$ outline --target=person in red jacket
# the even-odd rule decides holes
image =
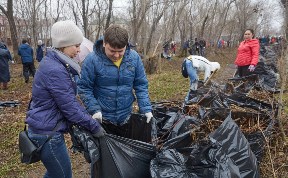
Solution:
[[[238,51],[235,63],[238,67],[238,73],[240,77],[250,75],[253,73],[258,62],[259,56],[260,45],[258,40],[256,39],[254,39],[255,33],[254,35],[254,30],[250,29],[247,29],[244,34],[244,41],[241,42],[238,48]]]

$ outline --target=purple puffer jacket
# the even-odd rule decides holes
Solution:
[[[35,75],[32,90],[32,101],[30,105],[30,108],[27,112],[26,122],[34,133],[39,134],[51,134],[53,129],[59,121],[64,121],[56,132],[67,132],[69,124],[73,123],[83,127],[94,133],[98,132],[100,127],[99,123],[95,120],[86,112],[84,107],[79,103],[76,97],[76,86],[72,75],[78,74],[75,70],[67,64],[60,57],[54,49],[48,49],[45,57],[41,62]]]

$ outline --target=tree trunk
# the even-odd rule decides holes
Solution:
[[[158,71],[159,61],[160,63],[159,58],[159,56],[157,55],[152,57],[151,57],[147,59],[146,59],[143,61],[146,73],[149,74],[154,74]]]
[[[207,14],[202,24],[200,32],[200,37],[203,38],[204,32],[204,31],[206,24],[207,21],[209,16],[207,15],[209,14]]]
[[[109,10],[107,15],[105,29],[107,29],[108,28],[110,24],[110,20],[112,15],[112,12],[113,0],[109,0]]]
[[[17,61],[18,61],[18,40],[16,27],[13,14],[13,1],[11,0],[7,0],[7,12],[1,4],[0,7],[1,10],[5,15],[7,17],[10,29],[11,39],[13,50],[14,59]]]

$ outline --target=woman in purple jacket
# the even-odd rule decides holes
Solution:
[[[67,132],[69,125],[73,123],[81,126],[92,132],[93,136],[98,137],[104,136],[105,132],[98,122],[89,115],[84,108],[78,101],[76,97],[76,85],[73,76],[80,73],[80,66],[72,60],[80,51],[80,45],[83,39],[83,35],[79,28],[71,21],[58,21],[52,27],[51,32],[52,44],[53,48],[47,49],[47,53],[40,64],[35,76],[32,89],[32,99],[27,114],[26,123],[29,125],[28,130],[28,134],[32,141],[38,146],[44,143],[44,145],[41,151],[41,159],[47,171],[44,177],[70,178],[72,175],[71,162],[68,153],[63,134]],[[53,133],[53,137],[45,143],[47,137]],[[53,128],[57,128],[55,133],[53,132]],[[57,123],[60,123],[59,127],[56,127]]]

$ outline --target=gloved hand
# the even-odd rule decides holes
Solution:
[[[93,133],[93,137],[97,137],[98,138],[103,137],[106,133],[107,132],[103,129],[104,128],[100,126],[100,128],[98,132],[94,134]]]
[[[13,60],[10,62],[13,64],[16,62]]]
[[[102,123],[102,113],[100,112],[96,112],[92,117],[93,119],[97,119],[98,121],[98,122]]]
[[[254,65],[250,65],[248,68],[249,71],[252,72],[255,70],[255,66]]]
[[[150,112],[146,113],[145,112],[145,116],[147,117],[146,123],[147,122],[148,124],[153,117],[152,113]]]

